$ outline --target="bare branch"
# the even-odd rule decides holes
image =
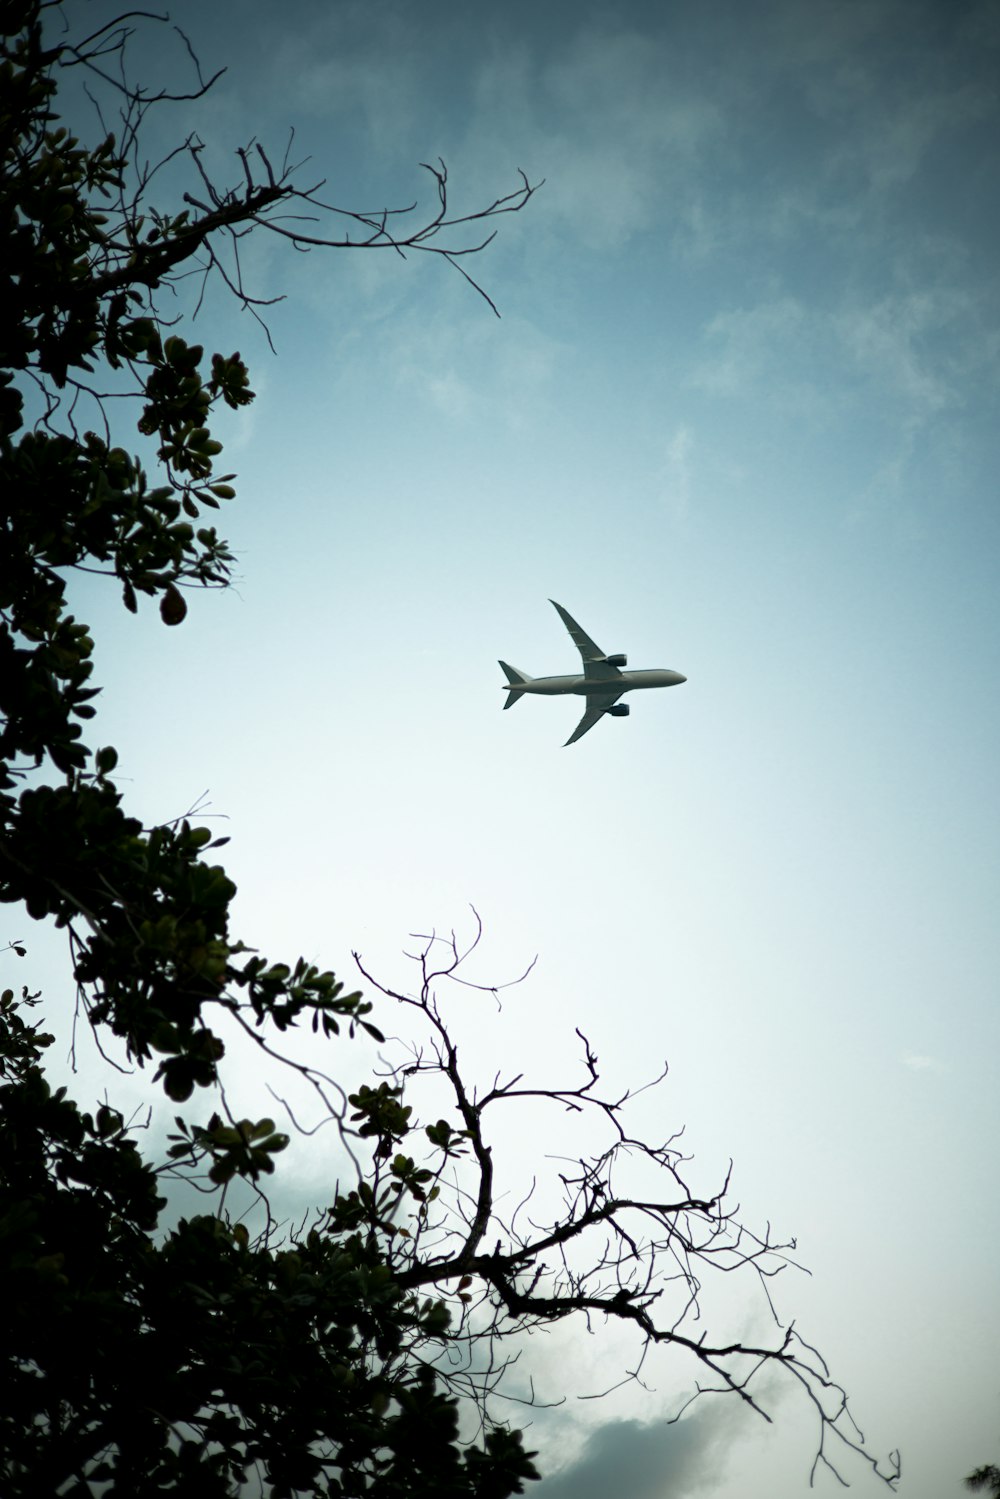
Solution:
[[[626,1126],[626,1110],[639,1094],[665,1081],[667,1064],[643,1087],[610,1097],[602,1095],[597,1053],[581,1030],[583,1080],[572,1086],[525,1083],[522,1073],[477,1092],[461,1072],[458,1048],[443,1014],[442,993],[448,986],[495,995],[500,987],[468,977],[464,969],[479,947],[483,926],[473,908],[474,935],[463,945],[455,932],[417,934],[419,946],[408,954],[419,976],[412,994],[378,982],[356,953],[355,962],[370,986],[423,1019],[427,1039],[397,1044],[406,1054],[386,1071],[400,1099],[436,1077],[447,1090],[458,1130],[429,1125],[424,1134],[442,1154],[427,1174],[437,1189],[434,1215],[420,1205],[421,1232],[392,1244],[396,1282],[405,1291],[433,1289],[461,1310],[451,1341],[464,1347],[467,1360],[481,1339],[513,1342],[533,1326],[599,1318],[633,1329],[639,1356],[622,1378],[637,1381],[649,1355],[667,1347],[687,1356],[701,1372],[691,1398],[710,1391],[729,1393],[770,1422],[757,1390],[763,1373],[781,1371],[803,1391],[817,1417],[818,1431],[813,1474],[823,1466],[843,1482],[836,1454],[852,1454],[893,1488],[899,1476],[898,1454],[883,1461],[871,1453],[851,1416],[845,1391],[831,1376],[821,1355],[776,1310],[770,1284],[786,1269],[805,1270],[793,1257],[795,1243],[749,1229],[730,1200],[732,1164],[714,1192],[694,1192],[686,1182],[679,1130],[660,1145],[641,1140]],[[609,1142],[595,1154],[568,1162],[540,1184],[535,1170],[508,1220],[495,1194],[494,1151],[487,1132],[489,1109],[531,1099],[595,1118],[610,1132]],[[719,1338],[689,1325],[703,1319],[702,1295],[711,1277],[747,1275],[760,1291],[776,1331],[771,1343]],[[618,1177],[636,1172],[662,1185],[656,1194],[619,1191]],[[558,1206],[540,1214],[531,1207],[556,1193]],[[369,1219],[373,1233],[391,1232],[376,1210]],[[410,1121],[405,1142],[411,1151],[420,1124]]]

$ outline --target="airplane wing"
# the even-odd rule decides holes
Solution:
[[[609,691],[608,693],[589,697],[586,711],[573,733],[565,743],[564,748],[578,740],[592,728],[610,707],[614,705],[623,694],[621,692]]]
[[[606,662],[604,653],[564,608],[554,601],[550,600],[565,625],[580,653],[584,667],[585,678],[600,680],[606,679],[610,681],[620,678],[621,674],[618,668],[611,665]]]

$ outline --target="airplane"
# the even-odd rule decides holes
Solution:
[[[503,709],[508,710],[526,694],[556,695],[569,694],[583,695],[587,700],[586,711],[564,747],[576,742],[606,714],[612,717],[628,717],[629,705],[618,705],[618,699],[627,691],[680,685],[688,679],[674,670],[658,669],[626,671],[627,657],[623,654],[606,655],[560,604],[550,600],[580,652],[584,669],[583,675],[534,678],[500,659],[499,663],[506,676],[508,697]]]

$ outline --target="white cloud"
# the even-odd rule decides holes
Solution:
[[[961,330],[969,311],[966,297],[959,291],[923,291],[888,296],[867,305],[858,305],[838,313],[836,323],[838,336],[860,372],[872,378],[886,396],[897,398],[908,411],[910,420],[921,422],[960,399],[959,384],[950,377],[956,356],[946,345],[951,334]]]
[[[694,437],[691,427],[679,423],[667,441],[664,459],[658,476],[665,505],[676,521],[684,521],[690,510],[693,468]]]
[[[563,351],[562,346],[525,319],[506,317],[500,327],[485,313],[472,301],[469,315],[431,324],[419,314],[391,328],[395,380],[407,391],[457,421],[486,418],[516,430],[542,417],[554,395],[555,383]]]
[[[777,295],[715,315],[702,332],[703,356],[694,362],[686,381],[689,385],[710,395],[745,398],[749,395],[761,405],[780,408],[783,418],[821,415],[829,405],[828,372],[822,368],[821,349],[830,340],[825,315],[790,295]]]
[[[721,111],[699,86],[693,88],[672,73],[670,53],[663,34],[586,25],[566,39],[565,45],[548,61],[515,47],[487,58],[476,81],[477,117],[469,132],[481,154],[484,139],[503,137],[505,151],[520,150],[538,173],[546,177],[545,212],[549,221],[569,226],[576,242],[599,252],[620,246],[637,232],[661,221],[665,201],[679,200],[693,162],[699,161],[720,130]]]
[[[942,1071],[942,1064],[934,1058],[930,1056],[908,1052],[904,1052],[900,1059],[902,1065],[913,1071]]]

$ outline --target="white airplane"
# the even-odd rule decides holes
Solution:
[[[623,654],[606,655],[559,603],[550,600],[569,632],[582,657],[584,673],[580,675],[534,678],[501,660],[499,664],[506,675],[508,697],[503,709],[509,709],[525,694],[555,695],[574,694],[587,698],[587,710],[565,745],[572,744],[590,730],[602,716],[625,717],[631,712],[628,705],[618,705],[618,699],[627,691],[680,685],[688,679],[674,670],[658,669],[626,671],[627,657]]]

